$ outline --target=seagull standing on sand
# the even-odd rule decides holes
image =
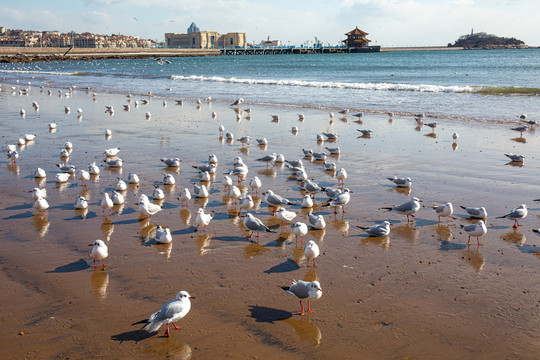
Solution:
[[[246,196],[239,199],[239,207],[240,209],[238,213],[238,216],[241,216],[241,210],[244,209],[246,210],[246,213],[249,213],[250,209],[254,206],[254,202],[251,195],[246,195]]]
[[[177,294],[176,298],[164,304],[157,312],[153,314],[146,320],[134,323],[133,325],[145,323],[144,329],[149,332],[156,332],[165,323],[167,327],[165,334],[166,338],[170,336],[169,329],[169,325],[171,322],[177,331],[183,328],[176,326],[175,322],[181,320],[191,309],[191,299],[195,297],[191,296],[185,291],[181,291]]]
[[[87,171],[83,169],[80,169],[78,172],[78,178],[81,182],[81,186],[86,187],[88,187],[88,180],[90,180],[90,173]]]
[[[249,234],[248,239],[251,239],[253,232],[257,232],[257,238],[259,238],[259,234],[261,231],[274,233],[274,231],[270,230],[262,221],[254,216],[250,213],[247,213],[244,218],[243,224],[250,232],[250,236]]]
[[[446,203],[438,206],[434,206],[433,209],[436,213],[438,216],[438,221],[440,224],[441,220],[441,217],[450,217],[455,220],[456,220],[456,218],[452,216],[453,212],[453,206],[451,202]]]
[[[162,210],[161,206],[158,205],[150,202],[148,198],[145,194],[142,194],[139,198],[139,211],[141,215],[145,215],[146,216],[148,221],[150,222],[152,216]]]
[[[412,185],[412,180],[409,178],[399,178],[396,176],[393,177],[395,178],[388,178],[388,180],[392,181],[397,187],[406,188],[410,188]]]
[[[293,280],[293,284],[289,287],[282,287],[283,290],[292,295],[300,299],[301,311],[301,315],[304,315],[304,310],[302,300],[308,300],[308,307],[307,312],[310,313],[314,312],[310,308],[310,301],[319,299],[322,295],[322,290],[319,282],[317,281],[308,282],[300,280],[298,281]]]
[[[270,205],[276,207],[287,205],[295,205],[291,201],[287,199],[280,196],[280,195],[276,194],[271,190],[267,190],[267,191],[261,195],[265,195],[265,201]]]
[[[459,206],[463,209],[472,217],[470,218],[486,219],[487,217],[487,212],[485,208],[483,207],[478,208],[474,207],[471,207]]]
[[[347,179],[348,176],[346,171],[344,168],[340,168],[336,173],[336,178],[338,181],[338,186],[344,187],[344,180]]]
[[[324,219],[323,215],[313,215],[312,212],[309,212],[308,217],[308,221],[311,227],[316,230],[321,230],[325,228],[326,227],[326,223]]]
[[[309,260],[311,259],[313,263],[313,268],[317,267],[315,264],[315,258],[319,257],[320,251],[319,246],[312,240],[311,240],[305,245],[304,250],[304,255],[306,256],[307,260],[307,267],[309,267]]]
[[[38,200],[38,198],[43,198],[43,199],[47,198],[47,192],[45,188],[41,189],[36,187],[31,191],[33,200]]]
[[[337,195],[332,199],[326,203],[322,205],[323,207],[328,206],[333,206],[334,208],[334,213],[337,214],[337,208],[339,207],[341,208],[343,213],[345,213],[346,212],[344,207],[347,205],[350,200],[350,193],[352,193],[352,191],[347,188],[345,188],[342,193],[341,193]]]
[[[196,220],[197,226],[195,230],[193,231],[197,232],[199,226],[204,226],[204,230],[206,233],[206,228],[209,223],[213,219],[214,215],[213,213],[209,214],[204,213],[204,210],[200,207],[197,212]]]
[[[47,210],[49,207],[47,200],[41,197],[38,197],[35,202],[33,206],[35,209],[39,211],[40,215],[42,215],[42,211]]]
[[[400,205],[392,207],[385,207],[381,208],[383,209],[407,215],[407,219],[409,223],[410,220],[409,218],[410,216],[414,217],[414,214],[419,210],[421,206],[420,203],[422,201],[415,197],[414,196],[411,200]]]
[[[108,216],[112,216],[112,209],[114,205],[113,201],[110,198],[108,193],[104,193],[104,196],[100,204],[100,205],[102,208],[102,216],[105,217],[105,210],[107,210],[107,208],[110,212],[110,215]]]
[[[75,209],[87,209],[88,207],[88,203],[85,197],[79,195],[77,197],[74,205]]]
[[[281,221],[283,227],[283,224],[287,224],[291,222],[295,218],[297,214],[295,212],[289,211],[282,207],[280,207],[276,213],[276,215],[277,219]]]
[[[483,221],[484,220],[479,220],[477,223],[469,225],[463,226],[465,225],[460,225],[463,230],[467,232],[469,236],[468,241],[468,245],[471,245],[470,240],[471,236],[473,236],[477,237],[477,242],[478,246],[483,246],[481,245],[483,244],[479,243],[479,238],[487,233],[487,229]]]
[[[160,225],[159,224],[156,230],[156,234],[155,238],[154,238],[157,243],[161,243],[163,244],[170,243],[172,240],[172,234],[171,236],[170,228],[164,228]]]
[[[507,218],[514,221],[513,229],[517,229],[518,226],[522,226],[518,223],[518,220],[523,219],[528,215],[527,206],[528,205],[522,204],[520,206],[512,210],[508,213],[502,216],[496,217],[499,218]]]
[[[252,193],[258,194],[258,187],[259,189],[262,185],[261,180],[256,176],[249,180],[249,186],[252,190]]]
[[[181,207],[184,207],[184,202],[186,207],[188,206],[188,203],[191,199],[191,194],[189,190],[190,189],[184,188],[180,194],[179,200],[180,198],[181,202]]]
[[[102,260],[102,264],[104,269],[105,267],[104,260],[108,255],[108,248],[106,244],[102,240],[98,239],[99,240],[96,240],[91,244],[88,245],[93,247],[92,248],[90,252],[90,255],[93,259],[94,265],[94,269],[98,268],[95,264],[96,260]]]
[[[308,232],[308,228],[306,224],[302,222],[297,222],[291,225],[292,231],[296,238],[296,242],[298,241],[297,239],[300,234],[301,237],[301,241],[303,244],[303,238]]]
[[[200,185],[194,184],[194,189],[193,194],[194,192],[195,197],[200,198],[207,198],[209,195],[208,191],[205,185],[204,184]]]
[[[382,224],[378,224],[371,226],[368,227],[358,226],[357,227],[363,230],[370,235],[376,237],[381,237],[388,236],[390,232],[390,229],[391,223],[385,220]]]

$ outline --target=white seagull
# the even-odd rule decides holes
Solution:
[[[104,268],[106,266],[104,260],[108,255],[108,248],[106,244],[102,240],[98,239],[99,240],[96,240],[91,244],[88,245],[93,247],[92,248],[90,252],[90,256],[92,257],[94,264],[94,269],[97,268],[96,263],[95,265],[96,260],[102,260],[102,264]]]
[[[319,282],[317,281],[308,282],[300,280],[298,281],[293,280],[293,284],[289,287],[282,287],[283,290],[292,295],[300,299],[301,311],[301,315],[304,315],[304,309],[302,304],[302,300],[308,300],[308,307],[307,312],[310,313],[314,312],[310,308],[310,301],[319,299],[322,295],[322,290]]]
[[[497,218],[507,218],[514,221],[513,229],[514,227],[515,229],[519,226],[521,226],[518,222],[518,220],[523,219],[528,215],[527,205],[523,204],[520,205],[520,206],[512,210],[508,213],[502,216],[496,217]]]
[[[305,245],[304,250],[304,255],[306,256],[307,260],[307,267],[309,267],[309,260],[311,259],[313,263],[313,268],[317,267],[315,264],[315,258],[319,257],[320,251],[319,246],[312,240],[311,240]]]
[[[483,244],[479,243],[479,238],[487,233],[487,229],[483,221],[484,220],[479,220],[477,223],[464,226],[465,225],[460,225],[463,230],[467,232],[469,236],[468,240],[468,244],[471,245],[470,240],[471,236],[473,236],[477,237],[477,243],[480,247]]]

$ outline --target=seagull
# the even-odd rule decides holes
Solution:
[[[78,172],[78,178],[81,182],[81,186],[86,187],[88,187],[87,181],[90,180],[90,173],[87,171],[83,169],[80,169]]]
[[[459,206],[463,209],[473,218],[486,219],[487,217],[487,213],[485,208],[483,207],[478,208],[472,207]]]
[[[267,139],[263,137],[264,138],[258,139],[256,139],[256,140],[258,144],[259,145],[264,146],[268,144],[268,143]]]
[[[214,164],[209,164],[207,165],[205,164],[196,166],[193,165],[192,167],[198,170],[200,171],[198,172],[208,172],[209,174],[213,174],[216,172],[217,166]]]
[[[309,208],[313,207],[314,204],[312,199],[310,195],[311,194],[305,194],[302,200],[301,205],[302,208]]]
[[[183,100],[181,99],[176,99],[175,102],[176,100],[176,105],[183,105]]]
[[[60,157],[62,158],[66,158],[69,157],[70,153],[70,150],[65,149],[61,149],[60,153]]]
[[[243,166],[238,166],[227,173],[224,174],[231,175],[239,177],[238,178],[238,183],[241,183],[244,179],[246,176],[248,172],[248,167],[244,164],[241,165]]]
[[[272,154],[261,157],[262,158],[254,159],[257,161],[261,161],[266,163],[266,168],[268,168],[268,165],[275,161],[277,157],[277,155],[276,153],[272,153]]]
[[[108,129],[105,129],[105,135],[107,138],[111,136],[112,136],[112,130]]]
[[[313,152],[312,155],[314,161],[325,161],[327,157],[327,154],[323,152]]]
[[[231,186],[228,191],[227,194],[232,200],[233,198],[233,202],[236,204],[238,199],[240,198],[242,194],[240,189],[236,186]]]
[[[109,157],[116,156],[120,150],[119,146],[118,148],[116,148],[106,149],[104,152],[105,155]]]
[[[110,198],[108,193],[104,193],[104,196],[100,204],[100,205],[102,209],[102,216],[105,217],[105,211],[107,208],[110,212],[110,215],[108,216],[112,216],[112,208],[114,205],[113,201]]]
[[[113,168],[122,167],[123,163],[122,159],[118,158],[116,159],[106,159],[102,160],[110,167]]]
[[[179,167],[180,165],[181,160],[178,158],[161,158],[163,159],[159,159],[168,167]]]
[[[66,141],[64,145],[65,149],[67,150],[71,150],[73,148],[73,144],[69,141]]]
[[[364,114],[363,112],[358,112],[360,113],[356,113],[352,115],[360,119],[361,118],[365,115]]]
[[[302,222],[297,222],[291,225],[292,231],[292,232],[296,237],[296,242],[299,235],[301,236],[301,241],[303,244],[303,238],[308,232],[308,228],[306,224]]]
[[[98,239],[99,240],[96,240],[91,244],[88,245],[93,247],[92,248],[90,252],[90,256],[93,258],[94,264],[94,269],[98,268],[95,264],[96,260],[102,260],[102,264],[104,268],[105,267],[104,260],[108,255],[108,248],[106,244],[102,240]]]
[[[326,139],[332,140],[336,140],[338,138],[339,134],[334,132],[323,132],[322,134],[328,138]]]
[[[385,207],[381,208],[383,209],[407,215],[407,218],[408,222],[410,221],[409,216],[415,217],[414,216],[414,215],[420,208],[420,202],[422,201],[415,197],[414,197],[410,200],[400,205],[392,207]]]
[[[295,212],[289,211],[282,207],[280,207],[276,213],[276,215],[277,219],[281,221],[283,226],[284,223],[290,223],[295,218],[297,214]]]
[[[304,157],[308,157],[309,158],[313,156],[313,150],[311,149],[302,149],[304,156]]]
[[[233,182],[232,180],[229,176],[225,175],[222,180],[222,184],[226,190],[232,186]]]
[[[88,207],[88,203],[85,197],[78,195],[74,204],[75,209],[87,209]]]
[[[433,132],[436,127],[437,127],[438,123],[436,122],[432,122],[430,123],[425,123],[425,125],[433,129],[432,130]]]
[[[271,230],[259,219],[254,216],[250,213],[247,213],[244,217],[243,225],[250,231],[250,236],[249,234],[248,239],[251,239],[253,232],[257,232],[257,238],[259,238],[259,233],[262,231],[268,232],[275,233],[275,232]]]
[[[57,124],[55,123],[49,123],[49,130],[56,130],[57,128]]]
[[[510,153],[511,154],[505,154],[511,161],[512,162],[523,162],[525,158],[525,156],[523,155],[514,154]]]
[[[350,200],[350,193],[354,192],[352,191],[347,188],[345,188],[342,193],[339,194],[332,199],[330,200],[326,203],[322,205],[323,207],[328,206],[333,206],[334,208],[334,213],[337,213],[337,208],[340,207],[342,208],[342,212],[345,213],[345,208],[344,210],[345,205],[347,205]]]
[[[68,173],[57,173],[55,176],[55,182],[58,183],[63,183],[67,182],[70,176],[70,174]]]
[[[290,165],[294,168],[304,168],[303,163],[301,159],[296,159],[298,160],[285,160],[286,163]]]
[[[269,205],[273,206],[294,205],[294,203],[287,199],[282,197],[281,196],[276,194],[271,190],[267,190],[267,191],[261,194],[265,196],[265,200]]]
[[[160,225],[158,225],[154,239],[157,243],[161,243],[164,244],[169,243],[172,241],[172,237],[171,233],[170,228],[164,228]]]
[[[188,188],[184,188],[180,194],[179,200],[180,198],[181,202],[181,206],[183,207],[185,202],[185,204],[186,208],[188,205],[188,203],[191,199],[191,194]]]
[[[523,126],[518,126],[510,129],[518,132],[520,132],[521,136],[522,134],[522,133],[528,130],[530,128],[526,125],[521,125]]]
[[[325,228],[326,227],[326,223],[324,219],[323,215],[313,215],[311,211],[308,214],[308,221],[311,227],[316,230],[321,230]]]
[[[164,185],[174,185],[175,183],[175,179],[173,175],[171,174],[163,174],[164,176],[163,181]]]
[[[238,216],[241,216],[241,211],[242,209],[246,209],[246,213],[249,213],[250,209],[254,206],[254,203],[251,195],[246,195],[246,196],[239,199],[239,206],[240,210],[239,211]]]
[[[73,165],[68,164],[64,163],[60,163],[62,164],[56,164],[57,168],[58,166],[62,172],[67,173],[71,173],[69,174],[75,173],[76,167]]]
[[[121,205],[125,203],[125,199],[123,195],[119,192],[115,191],[113,193],[112,200],[114,205]]]
[[[323,142],[324,140],[324,138],[322,134],[316,134],[316,140],[319,144],[319,142]]]
[[[371,137],[372,133],[373,133],[373,131],[368,129],[358,129],[356,130],[362,133],[362,136],[367,136]]]
[[[177,294],[176,298],[164,304],[157,312],[153,314],[146,320],[134,323],[133,325],[138,324],[145,323],[144,329],[149,332],[156,332],[165,323],[167,327],[165,334],[166,338],[170,336],[169,329],[169,323],[172,323],[176,330],[183,329],[175,325],[174,323],[182,319],[190,311],[191,305],[190,299],[195,298],[185,291],[181,291]]]
[[[271,116],[273,121],[279,121],[279,115],[273,114]]]
[[[211,113],[211,117],[214,119],[217,117],[217,113],[215,111]]]
[[[450,217],[455,220],[456,218],[452,216],[453,212],[453,206],[451,202],[446,203],[438,206],[434,206],[433,209],[436,213],[438,216],[438,220],[440,224],[441,221],[441,217]]]
[[[243,103],[244,103],[244,99],[240,98],[239,98],[232,103],[231,104],[230,106],[237,106]]]
[[[249,186],[252,190],[252,193],[258,193],[258,187],[259,189],[262,185],[261,181],[258,176],[254,176],[249,182]]]
[[[298,281],[293,280],[293,284],[289,287],[282,287],[283,290],[292,295],[300,299],[301,311],[301,315],[304,315],[304,309],[302,304],[302,300],[308,300],[308,307],[307,312],[310,313],[314,312],[310,308],[310,301],[319,299],[322,295],[322,290],[319,282],[317,281],[308,282],[300,280]]]
[[[200,198],[207,198],[209,195],[207,188],[204,184],[200,185],[194,184],[194,189],[193,194],[194,192],[195,197]]]
[[[47,210],[49,207],[47,200],[41,197],[38,197],[34,203],[33,207],[40,212],[41,215],[42,213],[42,211]]]
[[[336,178],[338,181],[338,187],[340,184],[343,188],[344,184],[344,180],[347,179],[348,175],[345,169],[344,168],[340,168],[336,173]]]
[[[157,185],[155,185],[155,188],[153,192],[152,198],[155,200],[161,200],[165,198],[165,195],[162,189]]]
[[[128,176],[128,183],[131,184],[139,184],[139,178],[137,174],[133,173],[129,173]]]
[[[10,160],[12,164],[16,163],[17,158],[19,157],[19,153],[16,151],[11,151],[7,153],[8,160]]]
[[[127,189],[127,185],[125,181],[119,178],[116,184],[115,185],[115,190],[119,191],[123,191]]]
[[[299,119],[297,120],[301,121],[305,120],[305,118],[304,114],[298,114]]]
[[[204,230],[206,233],[206,228],[209,223],[213,219],[214,215],[213,213],[205,214],[203,209],[199,208],[197,212],[196,220],[197,226],[194,231],[197,232],[199,226],[204,226]]]
[[[325,147],[328,151],[329,151],[330,155],[339,155],[340,153],[340,148],[338,147],[333,148]]]
[[[483,245],[479,243],[479,237],[484,235],[487,233],[487,229],[483,221],[484,220],[479,220],[477,223],[464,226],[465,225],[460,225],[463,230],[467,232],[469,236],[468,240],[468,244],[471,245],[470,240],[471,236],[476,236],[477,238],[477,243],[480,247],[481,246]]]
[[[316,193],[322,191],[321,187],[319,185],[312,181],[308,179],[309,180],[302,181],[300,184],[300,189],[305,191],[307,192],[314,197]]]
[[[390,226],[392,225],[389,221],[385,221],[381,224],[377,224],[369,227],[357,226],[357,227],[363,230],[370,235],[376,237],[381,237],[388,236],[390,232]]]
[[[322,191],[324,191],[330,200],[331,199],[333,198],[342,192],[342,190],[338,188],[322,188]]]
[[[149,222],[150,222],[152,215],[153,215],[162,210],[161,206],[158,205],[150,202],[148,198],[145,194],[142,194],[139,198],[139,211],[141,215],[145,215],[147,218]]]
[[[241,146],[243,147],[245,145],[249,145],[249,142],[251,138],[249,137],[251,136],[244,136],[236,140],[241,142]]]
[[[45,178],[46,176],[46,174],[45,170],[39,167],[35,170],[34,175],[34,177],[37,178]]]
[[[514,222],[513,229],[517,229],[518,226],[522,226],[518,223],[518,220],[523,219],[527,216],[528,212],[527,209],[527,205],[523,204],[520,205],[520,206],[512,210],[508,213],[502,216],[496,217],[497,218],[507,218],[515,221]]]
[[[459,134],[456,132],[454,132],[452,136],[452,137],[455,143],[458,139],[459,137]]]
[[[208,163],[211,164],[217,165],[218,163],[218,159],[216,155],[214,154],[210,154],[208,159]]]
[[[344,109],[337,112],[345,116],[348,114],[349,110],[348,109]]]
[[[324,169],[324,171],[328,171],[335,172],[337,168],[337,166],[334,162],[330,163],[325,162],[323,163]]]
[[[396,176],[392,177],[394,178],[389,178],[387,179],[393,182],[398,186],[396,187],[405,188],[410,188],[412,185],[412,180],[409,178],[399,178]]]
[[[319,246],[312,240],[311,240],[305,245],[304,250],[304,255],[306,256],[307,260],[307,267],[309,267],[309,260],[312,259],[314,268],[318,266],[315,265],[315,258],[319,257],[320,251]]]

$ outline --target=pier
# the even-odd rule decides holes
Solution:
[[[355,53],[380,52],[381,50],[380,46],[373,46],[362,48],[344,47],[340,46],[338,47],[272,47],[234,48],[224,48],[220,49],[221,55],[229,56],[236,55],[274,55],[297,54],[324,54],[347,53]]]

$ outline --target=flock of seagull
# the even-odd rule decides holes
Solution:
[[[297,213],[289,209],[293,205],[308,209],[314,208],[316,194],[324,194],[327,198],[319,206],[333,208],[334,214],[345,213],[353,191],[343,186],[348,177],[345,168],[338,168],[334,162],[326,162],[333,156],[340,156],[340,147],[326,147],[327,152],[315,152],[310,149],[302,149],[305,159],[286,159],[284,155],[273,153],[265,155],[254,160],[264,163],[267,168],[282,164],[291,171],[291,176],[298,181],[303,196],[300,202],[290,200],[269,189],[261,193],[271,212],[281,224],[280,228],[289,226],[293,235],[302,242],[309,229],[322,230],[327,226],[323,214],[314,214],[311,210],[307,215],[307,222],[295,221]],[[221,182],[225,193],[239,209],[237,215],[243,217],[243,224],[250,240],[255,232],[259,240],[260,233],[277,231],[276,226],[268,226],[251,212],[255,205],[253,197],[263,185],[259,177],[248,178],[249,167],[238,155],[233,161],[233,167],[224,172]],[[169,322],[177,329],[175,323],[184,317],[191,309],[190,294],[181,290],[175,298],[162,306],[158,311],[142,322],[146,331],[155,332],[165,323],[167,327],[165,335],[169,337]],[[218,157],[212,153],[204,164],[192,166],[198,171],[200,183],[194,183],[192,190],[185,188],[177,195],[181,207],[187,206],[192,198],[208,198],[210,194],[206,183],[214,180],[218,170]],[[74,146],[70,141],[66,141],[60,155],[64,161],[56,165],[60,171],[54,175],[55,183],[65,183],[75,174],[82,187],[87,187],[92,176],[99,175],[100,167],[94,162],[89,164],[87,169],[81,169],[67,162]],[[112,193],[104,192],[100,204],[103,217],[112,216],[113,207],[125,203],[125,193],[128,184],[139,184],[139,175],[130,173],[126,182],[119,178]],[[302,316],[305,312],[301,300],[308,300],[307,312],[312,312],[309,301],[318,299],[323,295],[319,281],[306,282],[298,280],[283,290],[299,299]],[[479,219],[476,223],[461,226],[469,236],[467,244],[471,245],[471,237],[476,237],[478,246],[482,245],[478,239],[487,233],[485,221],[487,213],[484,207],[462,207],[472,219]],[[153,216],[162,211],[162,206],[154,201],[164,199],[165,195],[160,186],[156,186],[151,196],[154,202],[145,194],[140,195],[137,202],[139,213],[150,223]],[[321,163],[324,170],[333,173],[337,183],[335,187],[325,187],[318,184],[308,176],[304,161]],[[415,197],[399,205],[381,208],[388,211],[406,215],[408,224],[422,206],[420,199]],[[91,245],[90,257],[94,260],[94,268],[98,268],[96,261],[104,268],[108,252],[106,242],[96,239]],[[390,234],[392,222],[384,221],[372,226],[357,226],[364,232],[375,237],[384,237]],[[36,134],[26,134],[18,140],[18,145],[8,143],[6,150],[8,161],[14,163],[20,158],[16,147],[36,140]],[[41,214],[49,208],[46,189],[37,187],[31,190],[35,209]],[[104,149],[103,165],[113,168],[121,168],[125,165],[119,156],[121,148]],[[204,231],[214,218],[215,212],[205,212],[204,205],[196,213],[194,232]],[[313,267],[320,252],[318,244],[311,239],[303,246],[308,268],[311,259]],[[527,216],[527,206],[523,204],[499,218],[514,220],[514,229],[521,225],[517,222]],[[230,142],[238,141],[241,147],[249,146],[252,139],[248,136],[237,138],[220,125],[219,136]],[[442,218],[453,217],[454,208],[451,202],[432,207],[440,223]],[[170,243],[172,239],[170,228],[158,225],[154,239],[158,243]],[[324,132],[316,135],[317,142],[337,143],[340,135],[334,132]],[[413,181],[409,178],[394,177],[387,179],[400,188],[412,188]],[[164,158],[159,159],[167,168],[180,168],[182,162],[180,158]],[[79,194],[74,202],[74,209],[87,209],[89,204],[87,199]],[[163,185],[175,185],[175,177],[170,174],[164,174]],[[37,168],[34,172],[35,178],[44,178],[48,175],[43,168]],[[523,155],[506,154],[513,161],[523,161]],[[374,132],[366,129],[358,129],[364,137],[371,137]],[[268,139],[255,139],[259,145],[268,145]],[[236,107],[244,103],[243,99],[238,99],[230,105]],[[49,124],[49,131],[57,130],[57,124],[53,122]],[[422,122],[424,114],[418,114],[415,121]],[[112,114],[114,110],[112,106],[107,106],[105,111]],[[340,110],[341,116],[347,116],[348,110]],[[438,123],[426,123],[434,130]],[[105,136],[110,137],[113,131],[106,129]],[[272,121],[280,120],[278,115],[272,115]],[[34,101],[32,105],[37,111],[39,105]],[[455,143],[459,136],[454,132],[453,137]],[[306,117],[299,113],[299,118],[302,122]],[[364,113],[356,113],[356,117],[361,118]],[[526,131],[520,127],[511,130]],[[129,112],[129,104],[123,108]],[[292,131],[297,132],[299,128],[293,127]],[[24,116],[25,111],[21,109],[20,114]],[[177,100],[177,104],[182,104],[182,100]],[[212,118],[218,116],[214,111]],[[152,114],[146,113],[147,119]],[[67,106],[64,111],[70,112]],[[529,121],[530,126],[536,125]],[[236,182],[230,177],[236,177]]]

